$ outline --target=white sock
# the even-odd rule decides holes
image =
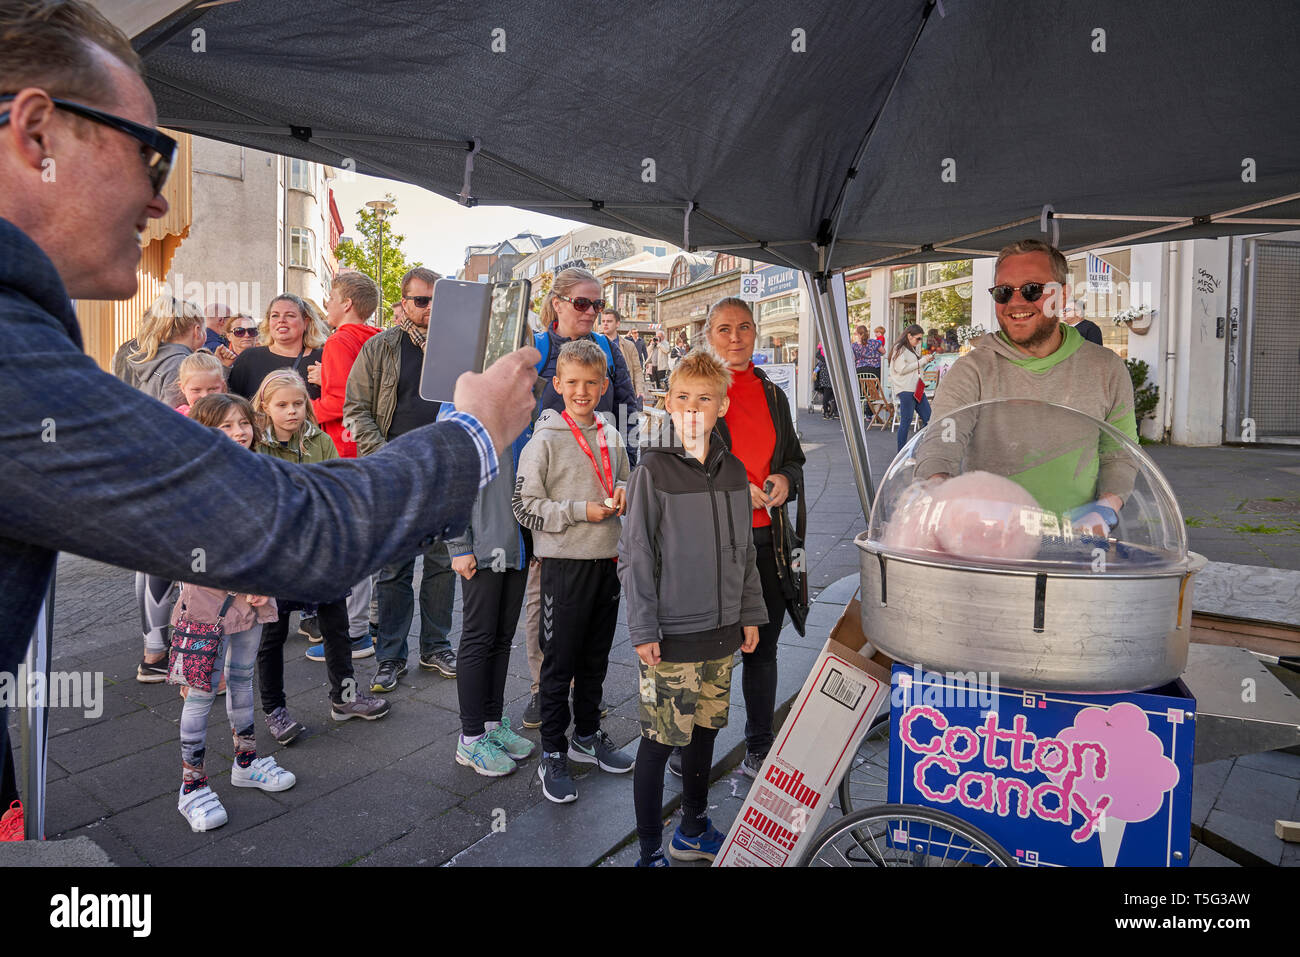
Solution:
[[[483,734],[472,736],[467,736],[463,734],[460,737],[462,744],[470,745],[484,737]]]
[[[500,721],[486,721],[484,725],[487,732],[488,731],[494,730],[502,725]]]

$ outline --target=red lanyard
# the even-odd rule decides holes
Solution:
[[[579,427],[567,411],[560,413],[573,433],[580,447],[590,460],[602,488],[610,498],[614,496],[614,480],[610,457],[602,420],[597,416],[595,420],[599,445],[603,467],[603,472],[596,462],[595,456],[591,450],[590,446]]]

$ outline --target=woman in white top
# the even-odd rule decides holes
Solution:
[[[917,352],[925,332],[917,323],[906,327],[903,333],[890,349],[889,356],[890,381],[899,413],[898,446],[900,451],[910,435],[913,415],[919,413],[923,426],[928,424],[931,409],[928,399],[924,397],[917,403],[914,393],[922,371],[933,359],[923,360]]]

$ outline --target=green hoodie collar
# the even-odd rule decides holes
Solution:
[[[1045,373],[1074,354],[1085,341],[1082,336],[1074,327],[1061,323],[1060,325],[1063,332],[1063,341],[1060,347],[1052,354],[1043,358],[1025,356],[1000,330],[994,335],[1013,354],[1007,357],[1012,363],[1032,373]],[[1011,356],[1022,356],[1022,358],[1015,358]]]

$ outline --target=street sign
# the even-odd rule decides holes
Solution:
[[[757,301],[762,297],[763,289],[763,280],[761,276],[755,273],[741,275],[739,298],[746,301]]]
[[[762,367],[764,373],[770,381],[785,392],[788,400],[792,422],[797,430],[796,372],[796,363],[782,363],[768,364],[764,363]]]

